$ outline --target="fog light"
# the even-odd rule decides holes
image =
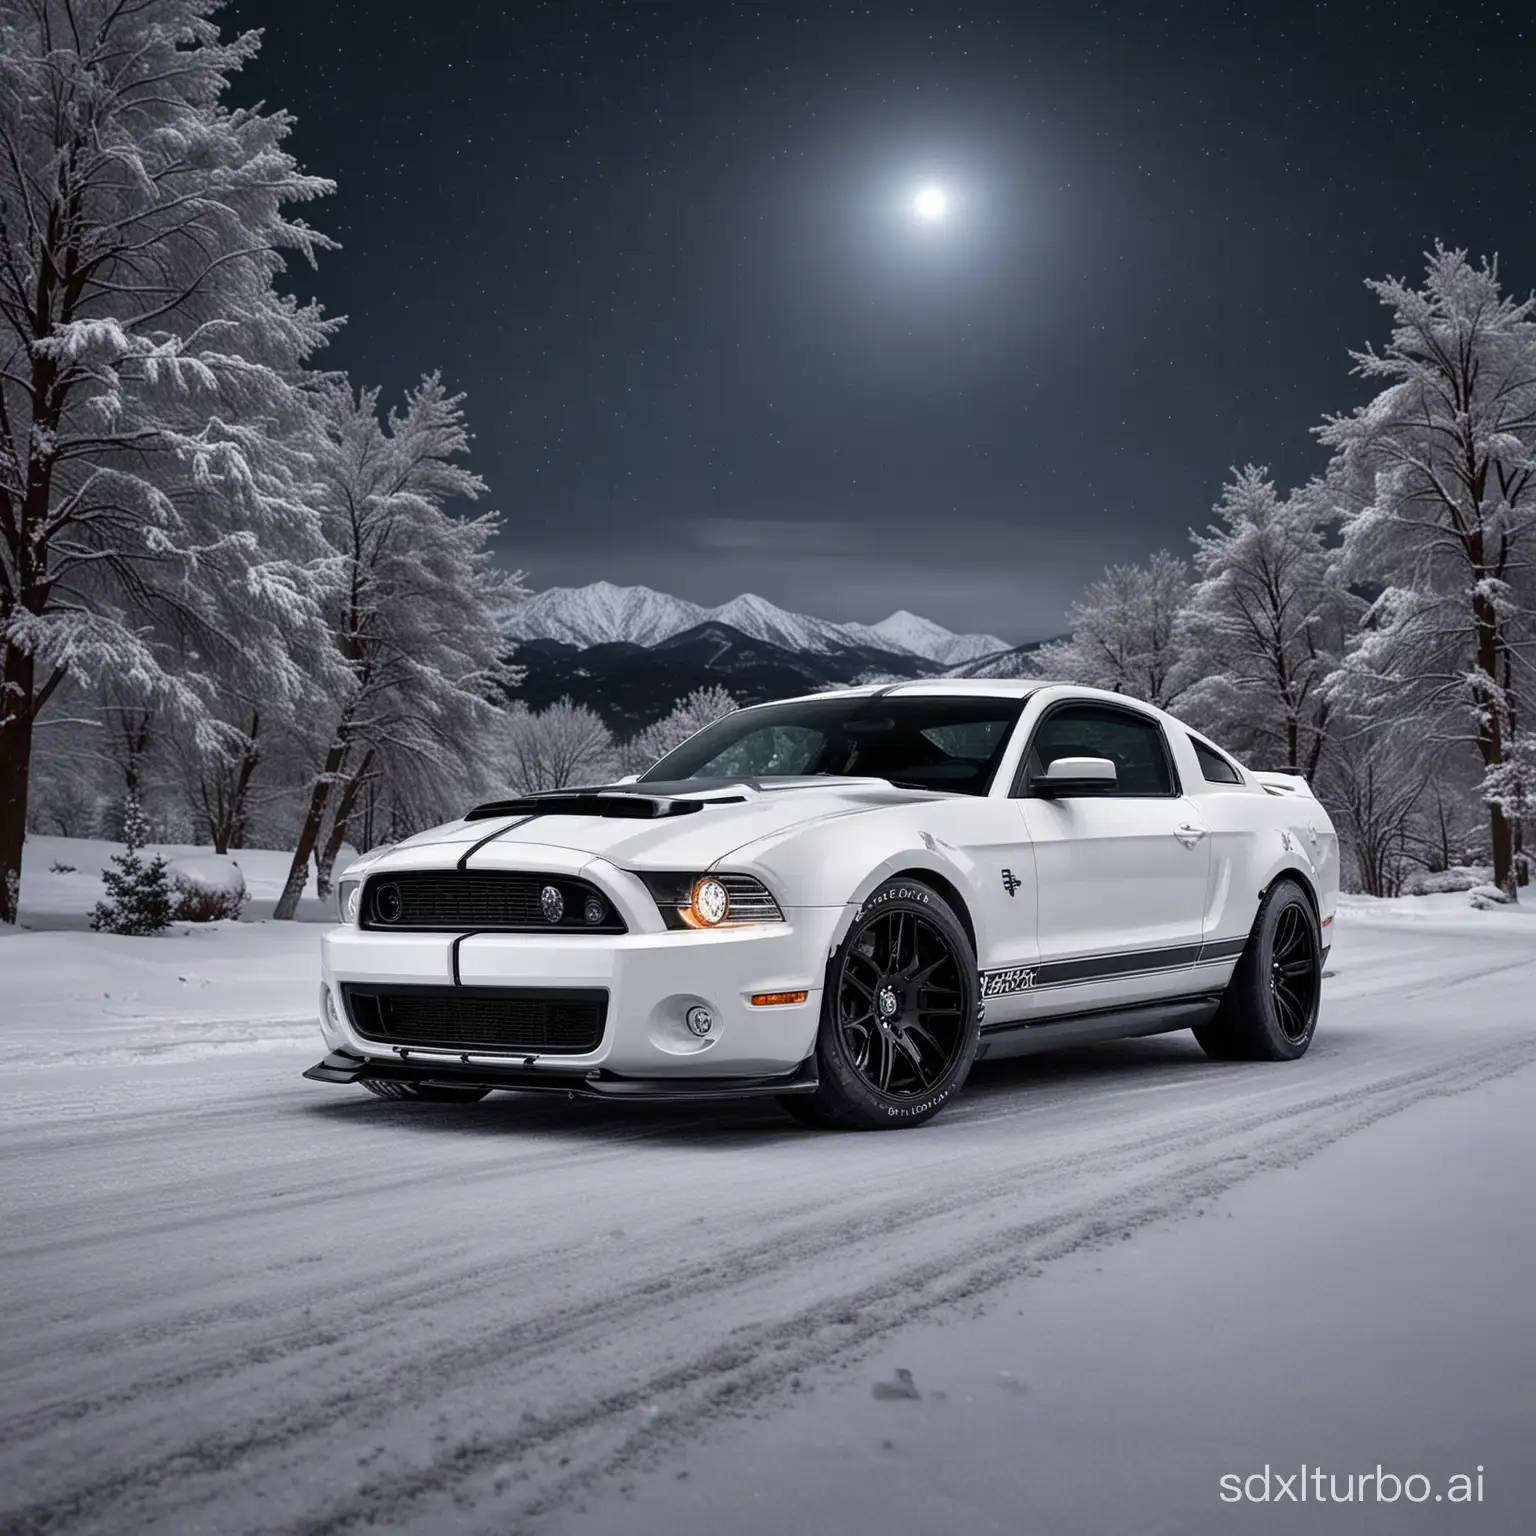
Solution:
[[[707,1036],[711,1031],[714,1023],[711,1010],[702,1006],[693,1006],[688,1009],[686,1016],[686,1024],[691,1033],[699,1037]]]
[[[602,923],[606,914],[605,905],[601,899],[594,895],[586,899],[583,913],[585,922],[589,925],[596,925]]]
[[[322,985],[322,993],[324,1012],[327,1022],[333,1027],[339,1027],[340,1021],[333,994],[329,987]]]

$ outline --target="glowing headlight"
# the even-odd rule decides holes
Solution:
[[[362,882],[358,880],[342,880],[338,886],[338,916],[341,923],[351,926],[356,926],[358,919],[360,895]]]
[[[712,928],[718,926],[726,920],[730,911],[730,896],[724,884],[716,878],[705,878],[697,882],[693,889],[691,900],[683,913],[685,920],[695,926]]]
[[[642,875],[668,927],[707,930],[784,922],[784,915],[770,891],[753,876],[731,873],[690,874],[684,873],[648,873]]]

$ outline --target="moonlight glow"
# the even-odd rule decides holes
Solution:
[[[934,185],[927,185],[918,189],[912,198],[912,209],[917,218],[926,222],[938,222],[944,218],[948,210],[948,199],[944,189]]]

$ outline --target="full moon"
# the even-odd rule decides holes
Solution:
[[[941,187],[929,185],[918,189],[914,195],[912,202],[913,211],[919,219],[929,222],[941,221],[947,213],[948,201],[945,191]]]

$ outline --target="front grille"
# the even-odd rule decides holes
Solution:
[[[570,877],[527,872],[472,871],[468,870],[383,872],[367,880],[361,904],[361,927],[372,930],[466,932],[475,931],[624,933],[626,925],[607,898],[591,883]]]
[[[365,984],[343,983],[342,991],[353,1025],[363,1039],[392,1046],[461,1051],[496,1051],[542,1053],[583,1053],[595,1049],[602,1039],[607,1007],[607,991],[592,989],[535,990],[420,986],[371,987]]]

